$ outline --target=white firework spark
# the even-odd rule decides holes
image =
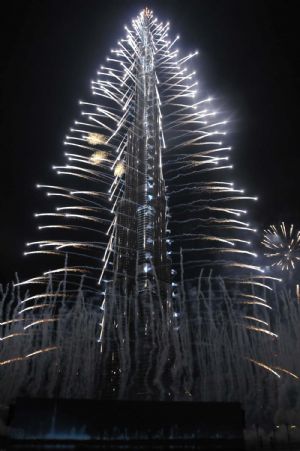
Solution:
[[[265,255],[271,262],[271,266],[279,268],[283,271],[293,271],[298,261],[300,261],[300,231],[296,230],[293,224],[288,226],[283,222],[278,226],[272,225],[264,231],[264,237],[261,244],[265,247]]]

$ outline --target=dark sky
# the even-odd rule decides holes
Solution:
[[[25,241],[39,239],[32,212],[47,210],[47,202],[42,193],[35,189],[35,184],[56,181],[50,166],[63,162],[63,148],[61,144],[78,111],[78,99],[88,98],[89,83],[97,69],[123,32],[123,26],[145,6],[143,2],[123,0],[29,0],[17,1],[10,0],[6,14],[2,14],[1,35],[2,118],[1,125],[1,250],[0,283],[11,280],[15,271],[28,275],[28,261],[22,256]],[[180,46],[188,51],[198,49],[199,55],[196,65],[203,96],[213,95],[231,122],[229,129],[233,146],[234,180],[250,194],[258,195],[260,199],[250,211],[250,218],[258,228],[283,220],[300,225],[299,177],[300,155],[298,143],[299,125],[299,72],[297,67],[299,51],[299,19],[296,9],[297,2],[286,1],[242,0],[162,0],[146,2],[162,20],[170,20],[173,34],[181,34]]]

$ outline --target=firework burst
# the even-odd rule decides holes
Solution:
[[[296,231],[293,225],[288,226],[283,222],[278,227],[272,225],[264,231],[264,236],[262,244],[265,248],[265,256],[271,260],[271,265],[281,269],[283,271],[290,271],[294,270],[297,263],[300,259],[300,231]]]

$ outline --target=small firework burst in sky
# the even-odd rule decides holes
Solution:
[[[262,244],[266,249],[264,253],[266,257],[270,258],[272,262],[270,266],[275,266],[283,270],[289,271],[294,270],[297,262],[300,261],[300,231],[295,230],[294,225],[287,226],[283,221],[279,226],[272,225],[264,231],[264,237],[262,241]]]

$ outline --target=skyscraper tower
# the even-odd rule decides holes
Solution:
[[[166,205],[165,186],[162,169],[162,154],[163,138],[161,128],[161,116],[155,68],[155,49],[151,29],[151,16],[147,7],[143,12],[140,29],[140,41],[137,50],[138,56],[132,69],[132,74],[136,81],[132,106],[134,119],[128,131],[127,148],[125,162],[124,191],[117,211],[114,268],[120,274],[125,273],[127,292],[131,292],[137,279],[138,284],[137,288],[140,295],[149,289],[149,283],[153,289],[157,281],[164,299],[169,291],[168,286],[170,282],[170,264],[167,256],[166,235]]]
[[[20,311],[26,316],[34,312],[40,319],[29,324],[36,329],[61,318],[66,304],[71,307],[77,303],[77,289],[99,319],[99,352],[103,377],[101,385],[121,397],[140,389],[150,397],[160,382],[161,393],[165,393],[171,366],[173,371],[186,364],[192,368],[193,352],[188,356],[189,363],[185,363],[185,347],[190,338],[189,321],[202,305],[202,293],[211,293],[211,274],[221,276],[227,291],[234,295],[235,305],[242,319],[259,325],[246,325],[250,331],[260,333],[261,320],[251,313],[251,307],[268,308],[253,291],[256,286],[265,287],[263,269],[256,264],[250,236],[256,232],[247,221],[244,201],[257,200],[232,183],[230,157],[231,148],[225,138],[227,121],[218,116],[221,111],[212,107],[212,97],[203,97],[203,89],[198,93],[197,82],[189,62],[198,52],[183,56],[175,46],[180,36],[169,38],[169,23],[159,22],[146,7],[125,29],[125,35],[100,68],[91,84],[92,99],[79,102],[82,108],[80,117],[70,129],[64,141],[66,162],[54,168],[63,184],[37,185],[47,189],[47,196],[58,201],[53,210],[34,214],[42,221],[38,227],[44,238],[27,244],[29,254],[47,254],[47,268],[40,276],[23,281],[21,285],[29,285],[34,294],[26,299],[26,308]],[[48,289],[49,279],[55,292],[55,314],[43,312],[52,296]],[[180,358],[172,362],[172,351],[181,351]],[[49,270],[48,259],[51,255],[56,265]],[[172,283],[169,255],[172,249]],[[180,381],[178,391],[183,387]]]
[[[130,318],[128,325],[129,354],[133,362],[131,376],[132,393],[141,390],[144,397],[143,382],[148,371],[151,380],[155,365],[155,357],[149,360],[146,356],[152,355],[156,347],[155,335],[157,331],[151,324],[156,323],[163,330],[167,329],[162,324],[169,321],[166,311],[170,306],[170,261],[168,257],[166,240],[167,214],[166,196],[162,165],[162,149],[164,145],[161,122],[161,115],[157,85],[155,48],[151,28],[152,23],[150,11],[146,8],[141,16],[137,54],[131,72],[135,82],[131,104],[132,121],[128,128],[126,152],[123,162],[124,178],[124,186],[121,199],[116,210],[116,219],[114,227],[114,239],[112,247],[114,251],[113,270],[117,275],[113,281],[114,290],[107,286],[106,324],[107,332],[103,340],[106,364],[106,383],[108,387],[108,395],[119,386],[119,375],[118,370],[120,366],[119,355],[120,344],[115,329],[115,318],[122,316],[122,310],[125,316]],[[123,308],[129,298],[129,306]],[[148,396],[152,392],[148,387]]]

